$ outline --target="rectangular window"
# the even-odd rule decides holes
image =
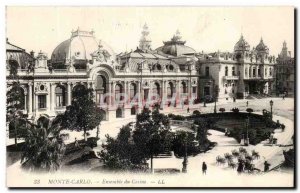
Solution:
[[[209,76],[209,67],[205,67],[205,76]]]
[[[256,70],[257,69],[253,68],[253,77],[257,76],[256,75]]]
[[[64,99],[62,95],[56,95],[56,105],[57,107],[61,107],[64,106],[64,100],[63,102]]]
[[[235,67],[232,67],[232,76],[236,76],[235,69]]]
[[[42,109],[40,108],[46,108],[46,95],[38,95],[38,108]]]

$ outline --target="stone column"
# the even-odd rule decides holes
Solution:
[[[27,106],[28,94],[27,89],[26,92],[24,88],[24,96],[25,94],[24,99],[24,109],[25,113],[29,113],[27,112],[28,110]]]
[[[112,85],[111,87],[111,82],[109,82],[108,85],[108,94],[107,92],[108,96],[107,100],[108,98],[107,102],[108,100],[108,105],[111,105],[111,93],[112,93],[111,89]]]
[[[126,105],[128,97],[127,96],[127,81],[124,81],[124,91],[123,96],[124,94],[125,105]]]
[[[258,70],[259,66],[257,66],[256,69],[256,73],[257,77],[261,76],[258,74]]]
[[[35,92],[34,94],[34,107],[35,105],[34,110],[35,115],[38,110],[38,96]]]
[[[71,105],[71,100],[72,88],[71,84],[73,84],[71,82],[67,82],[67,92],[68,96],[67,103],[68,106]]]
[[[138,81],[137,83],[137,87],[138,99],[139,104],[141,101],[141,82]]]
[[[176,90],[175,88],[176,94],[176,105],[177,107],[177,103],[178,105],[181,99],[180,85],[180,81],[177,80],[176,83]]]
[[[32,84],[33,86],[32,82],[29,82],[28,85],[28,113],[32,113],[32,96],[33,98],[32,93],[33,95],[32,90]]]
[[[115,92],[116,82],[114,81],[112,81],[112,93],[111,91],[112,95],[112,103],[114,106],[115,100]]]
[[[55,96],[55,90],[56,84],[54,83],[50,83],[50,91],[51,97],[50,108],[51,112],[52,110],[53,112],[56,105]]]
[[[46,97],[46,107],[47,111],[50,110],[51,110],[51,103],[50,105],[51,101],[50,103],[52,92],[52,91],[50,83],[47,85],[49,85],[49,89],[47,94]]]

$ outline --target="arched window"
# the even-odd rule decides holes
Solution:
[[[167,96],[168,98],[172,98],[174,92],[173,89],[174,89],[173,84],[172,82],[169,82],[167,86]]]
[[[158,83],[154,83],[152,91],[153,95],[157,95],[160,96],[160,85]]]
[[[115,100],[119,101],[122,100],[123,97],[121,95],[123,92],[123,86],[120,84],[116,84],[115,89]]]
[[[66,106],[65,100],[66,102],[65,97],[66,93],[65,92],[65,87],[61,86],[57,86],[55,89],[56,101],[56,107],[61,107]]]
[[[181,87],[181,93],[187,93],[187,86],[185,82],[182,82]]]
[[[226,65],[225,70],[225,76],[228,76],[228,67]]]
[[[272,70],[270,66],[269,71],[269,75],[272,76]]]
[[[135,83],[131,83],[130,86],[130,98],[131,100],[134,96],[135,98],[135,96],[137,92],[137,88]]]

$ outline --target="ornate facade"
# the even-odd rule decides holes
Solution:
[[[270,94],[270,86],[273,81],[274,70],[274,66],[276,63],[275,56],[269,56],[269,48],[264,43],[262,39],[256,47],[251,50],[249,45],[242,35],[239,41],[235,44],[233,53],[225,52],[217,52],[209,54],[200,54],[199,59],[199,73],[201,77],[200,80],[199,92],[200,96],[213,96],[223,100],[227,100],[237,98],[245,98],[252,94],[255,95],[266,95]]]
[[[13,45],[7,42],[7,81],[8,87],[13,80],[9,80],[9,67],[12,62],[17,62],[19,66],[18,74],[24,91],[25,99],[25,104],[24,111],[34,120],[44,115],[50,116],[54,116],[65,111],[66,106],[70,105],[72,100],[72,92],[76,87],[83,86],[94,89],[96,102],[102,110],[105,120],[109,120],[133,116],[146,106],[150,108],[158,104],[162,108],[167,108],[172,105],[176,106],[183,105],[192,105],[197,97],[197,87],[199,75],[196,70],[197,59],[192,52],[196,51],[184,45],[179,32],[168,42],[163,46],[156,50],[151,50],[151,42],[149,35],[148,27],[144,26],[139,46],[135,51],[116,55],[110,47],[105,42],[97,40],[93,32],[83,31],[79,29],[72,32],[71,37],[58,45],[54,50],[50,59],[45,53],[40,52],[34,57],[34,53],[28,54],[24,50]],[[15,53],[22,52],[22,57],[27,59],[20,61],[20,57]],[[178,47],[174,51],[174,47]]]

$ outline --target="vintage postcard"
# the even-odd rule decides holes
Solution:
[[[261,187],[274,188],[278,187],[291,188],[295,187],[295,153],[294,149],[295,111],[295,8],[290,6],[264,7],[64,7],[42,7],[6,6],[6,162],[7,186],[11,188],[34,187],[74,187],[97,188],[112,187],[148,188],[193,187],[202,188],[237,187],[241,188]]]

